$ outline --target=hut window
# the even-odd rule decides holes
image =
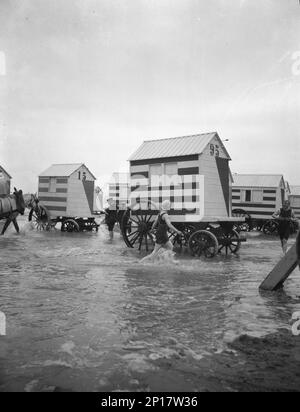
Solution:
[[[300,208],[300,197],[293,197],[295,198],[289,200],[292,200],[292,206],[295,207]]]
[[[56,178],[52,177],[51,177],[49,181],[49,192],[51,193],[55,193],[56,191]]]
[[[178,167],[177,163],[168,163],[164,165],[164,172],[163,181],[163,185],[167,186],[174,185],[178,184],[178,177],[179,179],[178,172]]]
[[[151,184],[153,186],[158,186],[161,184],[162,172],[162,164],[153,164],[155,165],[150,165],[149,170],[150,174]]]
[[[253,190],[252,195],[252,201],[258,203],[264,202],[263,201],[263,191],[261,190]]]
[[[245,201],[247,202],[251,202],[252,198],[251,200],[251,190],[246,190],[245,193]]]
[[[169,163],[165,164],[165,175],[169,176],[173,176],[178,174],[178,170],[177,163]]]

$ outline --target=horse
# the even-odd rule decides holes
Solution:
[[[11,222],[13,223],[18,234],[19,232],[19,227],[16,219],[19,214],[24,215],[26,205],[24,199],[22,190],[18,190],[14,187],[14,193],[11,195],[2,195],[0,198],[0,220],[7,219],[2,230],[1,234],[3,236]]]

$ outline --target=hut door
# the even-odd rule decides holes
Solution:
[[[221,157],[216,157],[216,161],[217,167],[219,173],[219,177],[223,192],[225,202],[227,210],[229,217],[230,211],[230,201],[229,180],[229,164],[227,159],[219,158]]]
[[[285,190],[283,189],[281,189],[281,194],[282,202],[282,206],[285,200]]]

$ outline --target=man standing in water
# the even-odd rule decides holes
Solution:
[[[287,252],[288,242],[291,232],[291,224],[292,220],[297,221],[293,212],[289,201],[285,201],[282,208],[280,210],[273,214],[273,218],[277,219],[279,220],[279,224],[278,231],[281,242],[283,253],[286,254]]]
[[[146,261],[151,260],[157,256],[159,252],[162,248],[170,252],[174,251],[173,250],[173,246],[169,238],[168,233],[168,229],[177,234],[182,236],[182,232],[176,229],[172,224],[169,217],[168,212],[171,208],[171,204],[169,200],[165,200],[162,204],[161,210],[153,224],[152,229],[153,230],[157,228],[156,235],[155,247],[153,253],[141,260],[143,264]]]
[[[116,203],[113,198],[108,198],[107,201],[109,206],[105,209],[105,224],[107,225],[109,234],[109,240],[112,241],[113,239],[114,231],[114,227],[118,220],[118,212],[117,208]]]

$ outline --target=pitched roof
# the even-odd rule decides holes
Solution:
[[[12,178],[0,164],[0,170],[1,170],[7,175],[9,179],[13,179]]]
[[[290,185],[291,195],[298,196],[300,196],[300,186],[298,186]]]
[[[38,176],[41,177],[69,177],[81,167],[84,166],[88,171],[89,169],[82,163],[77,163],[75,164],[54,164],[47,169]],[[94,179],[96,180],[96,177],[89,171]]]
[[[202,154],[205,149],[212,139],[216,137],[220,140],[220,145],[229,159],[230,157],[217,132],[211,132],[213,133],[198,134],[194,135],[171,138],[156,140],[145,140],[143,143],[129,159],[129,161],[152,159],[159,158],[183,156]]]
[[[234,181],[233,186],[242,187],[271,187],[278,188],[280,185],[282,178],[283,180],[283,175],[269,175],[249,174],[235,174],[233,175]]]

